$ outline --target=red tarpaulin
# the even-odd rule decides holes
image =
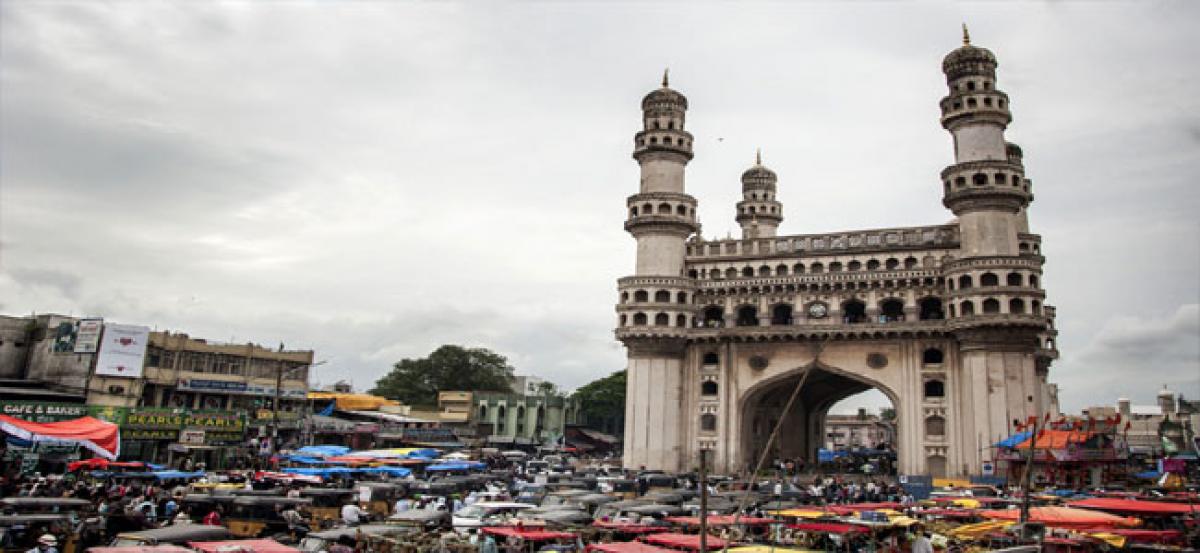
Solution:
[[[155,546],[133,546],[111,547],[96,547],[88,548],[88,553],[194,553],[192,549],[171,545],[157,545]]]
[[[592,544],[587,547],[586,552],[619,553],[675,553],[674,550],[659,547],[638,542],[619,542],[615,543],[610,543]]]
[[[1066,507],[1031,507],[1029,521],[1034,522],[1040,522],[1050,527],[1074,529],[1082,528],[1121,527],[1135,527],[1141,523],[1137,519],[1121,517],[1091,510]],[[979,514],[988,519],[1011,520],[1020,520],[1020,509],[1009,509],[1007,510],[991,510],[983,511]]]
[[[655,526],[624,522],[602,521],[593,522],[593,527],[614,531],[619,533],[636,534],[660,533],[670,531],[670,527],[660,526]]]
[[[572,533],[515,527],[486,527],[482,529],[483,534],[505,537],[515,537],[530,541],[543,541],[559,539],[574,539],[578,536]]]
[[[1194,512],[1200,515],[1200,508],[1195,508],[1187,504],[1114,498],[1093,498],[1068,503],[1068,506],[1105,511],[1141,515],[1155,515],[1166,516]]]
[[[723,526],[727,526],[735,524],[735,516],[731,515],[711,515],[707,517],[707,524],[714,527]],[[774,519],[757,517],[744,517],[737,518],[736,524],[741,525],[765,525],[780,522]],[[700,522],[699,517],[688,517],[678,516],[676,517],[667,517],[665,520],[672,523],[691,526],[699,526]]]
[[[842,523],[822,522],[806,522],[788,525],[789,528],[807,532],[819,532],[845,534],[854,532],[861,533],[867,533],[870,531],[867,527]]]
[[[189,542],[189,546],[203,553],[236,553],[240,552],[257,553],[300,553],[299,549],[286,546],[272,540],[264,539],[253,539],[249,540],[214,541],[208,542]]]
[[[969,518],[979,516],[976,511],[965,509],[953,509],[935,508],[933,509],[925,509],[917,513],[923,516],[938,516],[952,518]]]
[[[118,425],[90,417],[47,423],[35,423],[0,414],[0,430],[21,439],[36,442],[67,443],[79,445],[108,460],[115,460],[120,451],[120,439]]]
[[[107,470],[113,468],[145,469],[146,465],[141,462],[116,462],[101,458],[94,458],[72,462],[68,464],[68,472],[74,472],[81,469],[92,470]]]
[[[682,548],[693,550],[699,550],[700,546],[700,536],[691,534],[669,533],[662,533],[658,534],[652,534],[638,538],[643,542],[667,547]],[[726,546],[726,542],[716,537],[710,536],[706,539],[708,548],[721,548]]]

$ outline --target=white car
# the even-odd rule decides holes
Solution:
[[[536,505],[525,503],[493,501],[483,501],[465,507],[452,514],[452,525],[457,530],[462,530],[470,528],[477,528],[490,525],[500,524],[507,520],[515,517],[525,510],[535,508]]]

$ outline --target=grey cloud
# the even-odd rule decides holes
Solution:
[[[1011,95],[1016,116],[1008,137],[1022,145],[1037,197],[1030,213],[1032,229],[1045,237],[1047,302],[1058,306],[1062,360],[1052,371],[1068,408],[1079,408],[1100,392],[1092,384],[1126,382],[1129,362],[1112,313],[1151,322],[1200,296],[1200,254],[1195,248],[1200,194],[1192,182],[1200,170],[1193,113],[1200,111],[1200,85],[1193,71],[1195,2],[1141,6],[880,4],[868,10],[834,4],[699,4],[683,11],[669,5],[611,4],[500,5],[294,2],[279,4],[2,2],[0,10],[0,295],[5,312],[54,311],[94,314],[220,339],[229,337],[310,348],[363,387],[395,361],[453,342],[491,347],[509,356],[519,368],[574,386],[622,367],[623,351],[612,339],[615,279],[633,270],[634,241],[621,230],[624,197],[637,189],[638,169],[629,157],[640,99],[670,64],[674,83],[691,101],[688,123],[698,147],[687,178],[709,238],[731,231],[739,177],[758,146],[779,175],[785,233],[939,223],[952,217],[940,204],[938,171],[951,161],[952,142],[938,124],[937,101],[945,92],[939,60],[957,44],[958,23],[969,20],[977,43],[993,49],[1001,61],[999,86]],[[1165,330],[1144,340],[1159,340],[1158,362],[1186,368],[1188,336]]]

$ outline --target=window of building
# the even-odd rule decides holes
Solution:
[[[716,416],[710,413],[707,413],[700,416],[701,431],[712,432],[716,430],[717,422]]]
[[[943,398],[945,394],[944,384],[942,380],[933,379],[925,381],[924,386],[924,394],[926,398]]]
[[[894,322],[903,321],[905,318],[903,301],[893,298],[883,300],[880,305],[880,322]]]
[[[715,365],[719,363],[719,357],[717,353],[713,352],[708,352],[703,355],[702,361],[704,365]]]
[[[999,280],[997,275],[993,273],[989,272],[983,274],[980,280],[981,286],[988,287],[993,287],[999,285]]]
[[[1000,302],[993,298],[985,299],[982,305],[983,309],[983,313],[990,314],[1000,313]]]
[[[926,436],[933,437],[940,437],[945,436],[945,418],[935,415],[934,416],[928,417],[925,422],[925,430]]]
[[[669,303],[671,299],[671,295],[670,292],[664,290],[660,290],[655,293],[655,297],[654,301],[658,303]]]
[[[737,318],[736,322],[737,326],[757,326],[759,322],[757,308],[750,305],[746,305],[739,308],[737,312]]]
[[[944,360],[944,354],[941,349],[932,347],[924,350],[922,357],[922,362],[925,364],[941,364]]]
[[[701,384],[701,395],[708,396],[716,396],[718,393],[718,386],[717,382],[709,380],[711,381],[706,381]]]
[[[709,327],[721,327],[724,323],[724,315],[723,308],[719,306],[710,306],[704,309],[703,316],[704,326]]]
[[[772,308],[772,325],[791,325],[793,322],[793,307],[789,304],[778,304]]]
[[[920,312],[919,316],[920,320],[940,320],[945,318],[944,315],[942,302],[939,298],[933,297],[927,297],[919,300],[919,306]]]
[[[665,313],[658,313],[655,317],[655,326],[669,326],[670,320],[669,316]]]
[[[848,300],[841,305],[842,314],[843,318],[843,322],[853,324],[866,322],[866,305],[862,301],[856,300]]]

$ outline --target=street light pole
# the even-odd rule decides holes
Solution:
[[[283,376],[285,369],[282,363],[277,368],[276,379],[272,409],[272,422],[270,427],[269,438],[271,441],[271,451],[276,454],[279,450],[278,438],[279,420],[279,411],[280,407]],[[323,360],[318,362],[294,367],[286,370],[292,371],[302,369],[308,369],[327,363]]]

